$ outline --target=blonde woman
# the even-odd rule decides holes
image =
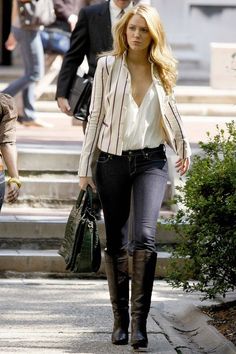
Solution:
[[[95,75],[90,110],[90,115],[81,156],[79,169],[80,187],[85,190],[88,184],[99,193],[103,207],[106,230],[106,239],[105,262],[111,301],[114,315],[114,325],[112,335],[112,342],[119,345],[128,343],[129,311],[129,288],[128,247],[133,259],[131,295],[131,344],[135,349],[146,348],[148,344],[146,324],[150,306],[157,256],[155,241],[156,225],[166,186],[168,169],[165,148],[166,142],[177,153],[176,169],[182,176],[188,170],[190,162],[190,149],[173,96],[173,89],[176,79],[176,63],[167,45],[164,30],[157,12],[154,8],[147,5],[138,5],[126,13],[118,23],[114,32],[114,51],[99,59]],[[131,204],[133,208],[133,227],[132,244],[128,246],[128,223]],[[97,148],[101,151],[97,161],[96,178],[92,177],[92,165]]]

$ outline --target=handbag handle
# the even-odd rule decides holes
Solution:
[[[93,193],[92,189],[90,185],[88,185],[86,189],[86,191],[81,189],[78,197],[76,203],[76,208],[78,208],[82,205],[81,204],[88,204],[92,209],[92,201]]]

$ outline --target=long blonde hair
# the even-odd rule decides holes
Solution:
[[[152,39],[149,50],[149,58],[152,63],[157,67],[158,73],[164,88],[167,94],[171,93],[176,82],[177,77],[177,73],[176,66],[177,62],[174,58],[169,47],[168,46],[163,26],[161,22],[160,17],[158,13],[155,8],[145,4],[139,4],[134,7],[125,13],[116,25],[114,29],[114,41],[113,50],[110,54],[117,56],[122,56],[125,51],[128,50],[128,46],[126,36],[126,32],[127,26],[129,21],[133,15],[138,15],[142,16],[145,20],[147,24]]]

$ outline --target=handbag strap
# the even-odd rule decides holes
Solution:
[[[76,203],[76,208],[79,208],[82,202],[82,200],[85,194],[85,190],[83,190],[81,189],[78,197]]]
[[[81,189],[78,197],[76,203],[76,208],[79,208],[83,203],[83,210],[85,206],[85,205],[90,206],[88,207],[92,209],[92,205],[93,193],[91,186],[88,185],[86,191]]]

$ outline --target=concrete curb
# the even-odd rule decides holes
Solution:
[[[202,313],[202,311],[196,306],[193,305],[188,307],[182,317],[179,316],[178,320],[183,324],[183,330],[187,328],[197,328],[192,330],[195,331],[190,335],[191,339],[196,343],[208,353],[214,352],[214,354],[236,354],[236,348],[233,343],[229,341],[219,332],[218,332],[216,328],[206,322],[210,321],[210,317]],[[181,331],[181,328],[178,329]]]
[[[182,306],[182,312],[177,314],[177,313],[165,316],[154,310],[152,313],[154,319],[160,327],[165,329],[165,332],[173,346],[183,354],[188,354],[192,353],[194,354],[203,353],[226,354],[236,354],[236,347],[214,327],[208,324],[209,317],[203,313],[196,305],[189,305],[187,306]]]

